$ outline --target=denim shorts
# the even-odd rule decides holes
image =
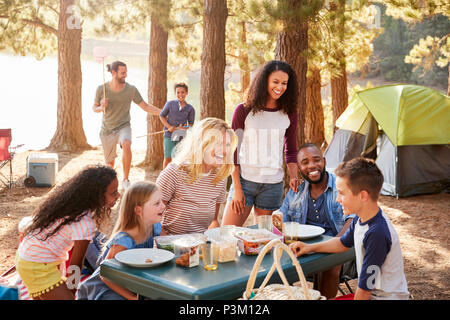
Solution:
[[[277,210],[281,207],[282,203],[282,199],[284,190],[284,186],[283,181],[279,183],[271,184],[273,183],[259,183],[250,181],[243,179],[240,175],[240,180],[244,194],[245,198],[245,205],[250,207],[254,206],[259,209],[266,210]],[[231,201],[233,196],[234,190],[234,184],[231,184],[227,200]]]

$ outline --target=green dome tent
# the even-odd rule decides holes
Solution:
[[[382,194],[400,197],[427,193],[450,192],[450,98],[441,92],[423,86],[400,84],[377,87],[357,92],[346,109],[336,122],[337,130],[325,153],[325,157],[327,161],[327,169],[333,171],[341,161],[347,160],[360,156],[369,157],[375,159],[384,176],[385,182],[382,189]]]

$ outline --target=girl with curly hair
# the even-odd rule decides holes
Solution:
[[[279,209],[283,194],[283,147],[290,178],[290,187],[296,192],[298,187],[297,160],[297,124],[298,120],[297,107],[298,94],[297,79],[295,72],[288,63],[276,60],[272,60],[266,63],[259,71],[251,83],[246,102],[238,105],[234,112],[232,120],[232,126],[239,138],[239,144],[234,156],[235,169],[232,175],[232,181],[224,214],[223,224],[243,226],[253,207],[256,215],[271,215],[273,211]]]
[[[55,189],[34,212],[31,225],[26,229],[23,241],[20,243],[16,257],[16,267],[19,274],[27,288],[31,297],[37,300],[74,299],[74,290],[69,289],[65,279],[58,267],[69,258],[69,251],[72,250],[70,265],[78,266],[80,270],[88,246],[103,222],[109,219],[111,209],[119,198],[117,174],[114,169],[107,166],[89,166]]]

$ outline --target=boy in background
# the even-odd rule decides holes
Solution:
[[[341,204],[345,215],[354,213],[357,215],[344,235],[321,243],[307,244],[300,242],[293,243],[290,247],[296,256],[312,252],[343,252],[354,246],[358,273],[358,286],[354,296],[354,300],[385,299],[409,299],[409,294],[404,273],[403,260],[398,235],[387,215],[383,213],[378,204],[378,198],[383,182],[383,177],[381,172],[374,161],[366,158],[358,158],[342,162],[335,171],[337,178],[336,182],[338,193],[337,201]]]
[[[173,100],[167,102],[160,113],[160,119],[164,126],[164,158],[163,169],[171,162],[173,150],[176,145],[185,134],[186,129],[194,124],[195,116],[195,109],[185,100],[188,93],[188,86],[184,83],[176,83],[174,88],[177,99]]]

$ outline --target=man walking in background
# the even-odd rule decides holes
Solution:
[[[123,176],[122,187],[124,190],[130,185],[129,176],[132,158],[131,143],[130,109],[132,101],[142,108],[145,112],[159,117],[161,110],[155,106],[147,104],[143,99],[136,87],[125,82],[127,75],[127,68],[126,64],[120,61],[116,61],[107,65],[107,71],[112,73],[112,79],[108,83],[101,85],[97,88],[93,107],[93,111],[98,113],[103,112],[102,125],[100,135],[106,164],[113,167],[117,156],[116,151],[116,146],[118,142],[122,150]]]

